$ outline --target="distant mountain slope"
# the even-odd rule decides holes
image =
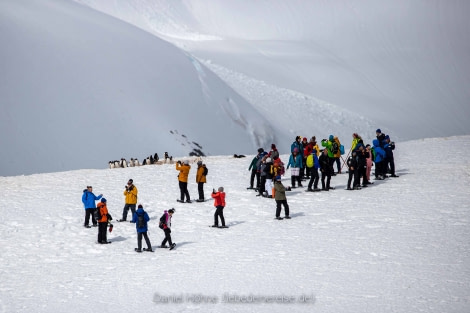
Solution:
[[[7,0],[0,3],[1,80],[0,87],[0,131],[2,135],[0,141],[0,175],[12,175],[86,168],[106,167],[109,160],[134,157],[140,159],[156,152],[162,155],[165,150],[175,156],[187,155],[197,146],[206,154],[252,153],[258,146],[273,143],[274,132],[264,118],[249,104],[210,71],[176,47],[131,25],[71,1],[19,1]],[[197,145],[182,144],[171,131],[176,131]]]

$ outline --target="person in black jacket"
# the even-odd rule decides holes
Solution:
[[[370,183],[367,178],[366,170],[367,166],[367,158],[369,157],[369,153],[365,148],[363,144],[359,143],[358,143],[356,147],[357,159],[357,167],[358,171],[357,176],[357,181],[355,178],[354,186],[361,186],[360,181],[362,177],[362,187],[366,187]]]
[[[322,152],[319,158],[320,168],[321,174],[322,190],[325,191],[329,191],[330,189],[334,189],[334,188],[330,186],[332,168],[330,164],[330,160],[328,156],[328,151],[325,147]],[[325,177],[326,179],[326,185],[325,182]]]
[[[348,172],[349,176],[347,186],[347,190],[357,190],[358,188],[358,159],[356,150],[352,151],[352,155],[348,158],[347,162],[348,168]],[[351,188],[351,183],[353,179],[354,178],[353,184],[353,188]]]
[[[271,158],[269,157],[267,158],[266,159],[266,165],[264,169],[266,182],[265,183],[265,191],[266,195],[265,196],[269,198],[272,198],[273,178],[274,176],[273,166],[273,162]]]

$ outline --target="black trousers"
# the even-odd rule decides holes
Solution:
[[[353,170],[349,169],[348,171],[348,175],[349,175],[347,187],[350,188],[351,188],[351,182],[353,182],[353,187],[359,186],[360,185],[360,181],[357,169]]]
[[[98,243],[107,243],[107,222],[99,222],[98,225]]]
[[[171,234],[171,229],[167,228],[165,229],[164,230],[165,236],[164,240],[163,240],[161,245],[163,246],[168,242],[171,247],[172,243]]]
[[[289,207],[287,201],[288,200],[275,200],[276,202],[276,217],[280,217],[281,209],[281,204],[284,208],[285,216],[289,216]]]
[[[138,242],[138,249],[141,250],[142,248],[142,237],[144,237],[147,245],[147,247],[150,251],[152,248],[149,238],[147,234],[147,232],[140,232],[139,231],[137,240]]]
[[[258,190],[259,194],[262,194],[265,190],[266,176],[261,176],[260,179],[260,184]]]
[[[256,188],[259,188],[260,180],[260,173],[256,170],[258,169],[255,169],[251,171],[250,182],[250,188],[254,188],[254,180],[256,177]]]
[[[312,184],[314,189],[317,188],[318,188],[319,177],[318,170],[313,167],[309,169],[310,173],[310,180],[308,185],[308,189],[312,189]]]
[[[329,172],[324,171],[323,173],[322,171],[321,179],[322,185],[322,189],[329,189],[330,187],[331,176]],[[326,186],[325,183],[325,177],[326,179]]]
[[[122,220],[127,220],[127,217],[129,209],[130,209],[132,213],[132,217],[136,210],[136,204],[125,204],[123,211]]]
[[[187,187],[187,182],[185,182],[179,181],[180,195],[180,199],[181,201],[185,201],[184,199],[186,195],[186,201],[190,201],[190,198],[189,193]]]
[[[96,209],[94,208],[89,208],[85,210],[85,217],[84,226],[88,226],[89,224],[89,220],[91,215],[91,217],[93,225],[97,225],[97,222],[95,218],[94,217],[94,213]]]
[[[218,225],[218,218],[220,217],[222,227],[223,226],[225,226],[225,220],[223,215],[223,211],[224,207],[222,206],[217,206],[214,215],[214,225]]]
[[[198,185],[199,200],[204,200],[204,182],[199,182]],[[189,195],[188,198],[189,200]]]

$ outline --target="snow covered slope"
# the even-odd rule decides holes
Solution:
[[[133,26],[71,1],[55,0],[49,1],[2,1],[0,5],[0,42],[4,43],[0,52],[1,67],[0,102],[1,106],[0,175],[12,175],[85,168],[104,168],[110,160],[133,157],[140,159],[156,152],[162,155],[166,151],[175,156],[187,155],[199,145],[205,154],[253,153],[260,146],[268,146],[274,141],[275,133],[260,113],[198,61],[172,45]]]
[[[470,311],[470,243],[470,205],[468,200],[470,136],[420,140],[398,143],[395,155],[399,178],[379,181],[361,191],[345,191],[347,175],[338,175],[331,180],[337,190],[310,194],[298,188],[287,194],[292,220],[273,220],[275,209],[275,200],[257,197],[248,189],[250,157],[239,159],[221,156],[203,158],[209,169],[208,182],[205,186],[206,198],[214,187],[224,186],[227,194],[225,214],[229,229],[212,229],[214,208],[212,202],[180,204],[175,201],[179,194],[174,165],[149,166],[123,169],[83,170],[15,177],[0,177],[0,211],[2,218],[0,222],[0,312],[123,312],[138,308],[139,312],[348,312],[424,312],[428,313],[455,312],[464,313]],[[123,205],[123,186],[132,177],[139,191],[139,199],[151,217],[149,234],[155,253],[135,254],[136,238],[135,225],[115,222],[113,232],[107,233],[112,245],[96,245],[97,229],[83,228],[82,188],[92,184],[95,194],[104,193],[113,219],[119,219]],[[171,235],[178,245],[174,252],[157,248],[164,236],[157,223],[163,210],[175,207]],[[189,190],[192,197],[197,196],[194,165],[189,176]],[[289,170],[282,182],[289,185]]]
[[[224,68],[252,79],[234,88],[242,94],[252,88],[254,79],[260,82],[258,86],[269,85],[292,90],[333,105],[332,111],[341,115],[345,109],[375,123],[401,139],[412,139],[463,134],[470,134],[468,123],[470,91],[467,87],[470,83],[470,42],[464,39],[470,37],[470,3],[465,1],[383,1],[369,0],[352,2],[347,0],[331,1],[274,0],[252,1],[131,0],[127,1],[75,0],[133,24],[170,41],[197,56],[218,66],[212,69],[232,85],[237,78],[225,75],[216,69]],[[291,110],[303,112],[308,120],[316,117],[294,102]],[[349,128],[355,128],[357,121],[352,114],[345,122]],[[332,121],[335,125],[338,119],[323,119],[324,128]],[[343,135],[338,127],[333,131]],[[304,126],[302,132],[312,130]],[[263,101],[252,101],[262,106]]]

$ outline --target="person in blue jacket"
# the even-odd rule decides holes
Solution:
[[[139,203],[137,211],[133,214],[133,218],[130,222],[136,224],[136,228],[138,236],[137,240],[138,246],[135,250],[137,252],[142,252],[142,237],[144,237],[147,245],[147,249],[143,249],[144,251],[153,252],[152,247],[149,238],[147,234],[148,228],[147,223],[150,219],[148,215],[144,210],[142,205],[140,204]]]
[[[381,147],[378,139],[374,139],[373,142],[374,149],[376,154],[374,162],[375,162],[376,170],[375,175],[377,180],[381,180],[385,179],[385,173],[386,169],[384,167],[386,166],[385,161],[386,154],[383,148]]]
[[[319,177],[318,170],[320,166],[319,160],[317,156],[317,150],[314,148],[311,153],[311,157],[313,158],[313,166],[309,169],[310,171],[310,178],[307,191],[321,191],[318,187]],[[312,190],[312,186],[313,184],[313,188]]]
[[[294,148],[294,149],[292,153],[289,158],[288,164],[287,165],[287,169],[292,166],[291,173],[291,180],[292,188],[295,188],[295,183],[297,180],[298,184],[298,187],[303,187],[301,180],[300,172],[303,166],[303,157],[301,153],[298,151],[304,151],[302,150],[298,150],[298,148]]]
[[[99,196],[95,196],[92,191],[92,186],[87,186],[87,188],[83,190],[82,201],[84,205],[85,212],[85,216],[84,227],[89,228],[90,228],[89,221],[91,215],[93,226],[96,227],[98,226],[96,219],[94,217],[94,213],[96,209],[96,206],[95,201],[99,200],[101,199],[103,195],[101,193]]]

